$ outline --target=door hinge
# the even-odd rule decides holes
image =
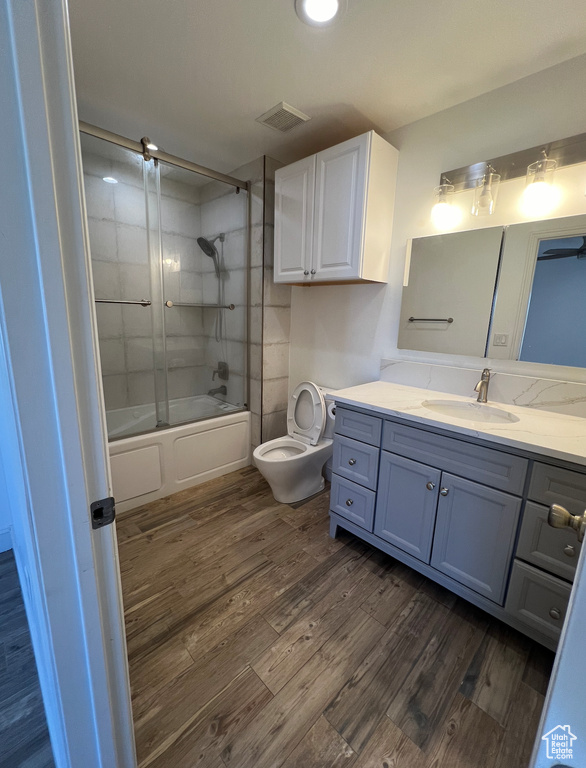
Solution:
[[[112,496],[104,499],[93,502],[90,507],[92,526],[93,529],[98,529],[106,526],[112,523],[115,519],[115,500]]]

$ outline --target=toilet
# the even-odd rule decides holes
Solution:
[[[325,464],[332,455],[334,423],[332,391],[323,389],[312,382],[306,381],[298,385],[290,397],[287,413],[287,425],[288,435],[262,444],[253,451],[253,462],[269,484],[276,500],[285,503],[298,502],[322,490],[325,483],[322,471]]]

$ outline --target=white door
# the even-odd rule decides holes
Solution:
[[[275,254],[274,277],[275,282],[302,282],[309,279],[311,264],[311,254],[314,213],[315,156],[311,156],[276,171],[275,186]]]
[[[318,153],[317,158],[316,173],[315,212],[313,243],[313,267],[310,276],[313,281],[321,281],[352,279],[360,276],[363,247],[368,159],[370,155],[372,133],[368,133]]]
[[[131,768],[136,765],[115,530],[113,525],[93,530],[89,504],[111,494],[100,377],[96,353],[95,319],[81,176],[79,138],[65,0],[0,0],[0,134],[9,150],[3,156],[4,183],[0,187],[0,407],[3,413],[0,458],[12,520],[13,543],[39,674],[56,768]]]
[[[586,765],[586,677],[583,648],[586,635],[586,577],[585,546],[581,553],[568,609],[537,735],[530,768],[575,768]]]

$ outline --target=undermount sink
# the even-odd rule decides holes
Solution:
[[[476,402],[467,402],[447,400],[429,400],[422,402],[422,406],[430,410],[445,416],[468,421],[499,424],[513,423],[518,422],[519,418],[515,415],[505,410]]]

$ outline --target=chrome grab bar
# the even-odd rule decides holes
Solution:
[[[180,307],[207,308],[226,309],[231,310],[235,310],[235,304],[223,305],[216,304],[196,303],[186,303],[174,302],[169,300],[165,302],[165,306],[171,308],[175,306]]]
[[[442,322],[453,323],[454,319],[450,317],[448,318],[420,318],[410,317],[407,322]]]

